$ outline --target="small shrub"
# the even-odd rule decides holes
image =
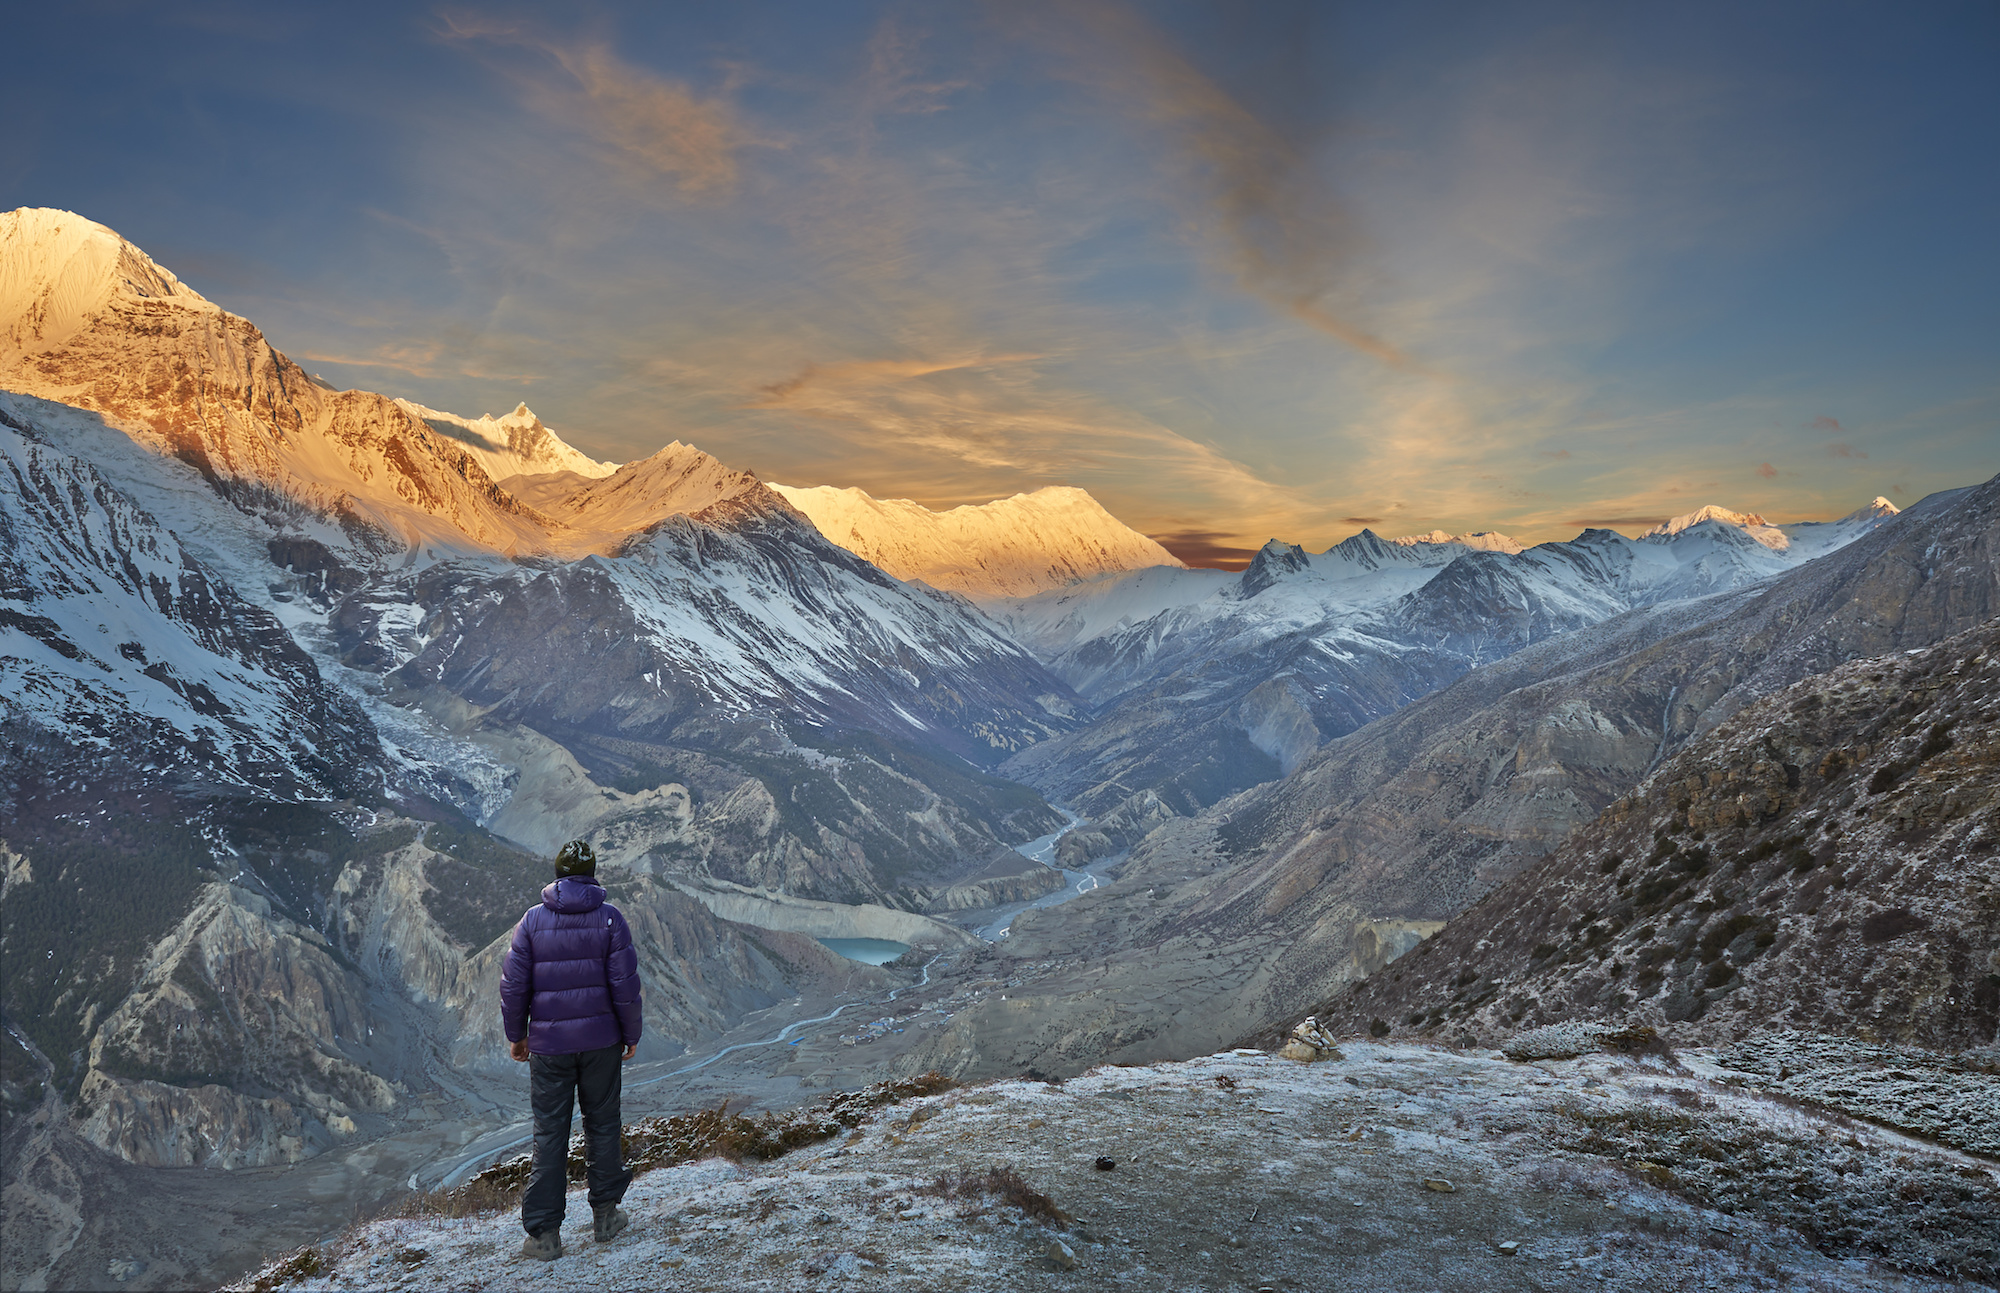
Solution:
[[[1535,960],[1544,960],[1554,955],[1558,949],[1556,944],[1548,942],[1543,942],[1536,945],[1531,954],[1531,958]]]
[[[1888,941],[1906,934],[1920,931],[1928,927],[1929,922],[1925,918],[1906,908],[1896,907],[1874,912],[1863,920],[1861,930],[1864,943],[1874,944]]]
[[[326,1269],[324,1258],[316,1248],[306,1247],[289,1257],[256,1280],[252,1286],[258,1293],[267,1293],[283,1285],[318,1276],[324,1273]]]
[[[1073,1218],[1044,1193],[1036,1189],[1010,1165],[989,1167],[984,1173],[941,1173],[931,1184],[919,1188],[916,1193],[953,1200],[986,1197],[993,1197],[999,1205],[1014,1208],[1030,1218],[1062,1228]]]
[[[1378,1038],[1387,1036],[1391,1031],[1391,1026],[1383,1019],[1378,1017],[1371,1019],[1367,1029],[1371,1036]]]
[[[1927,735],[1926,741],[1919,751],[1917,757],[1919,762],[1926,761],[1948,750],[1952,744],[1951,733],[1956,723],[1949,721],[1936,723]]]

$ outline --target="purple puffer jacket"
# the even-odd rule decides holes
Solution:
[[[639,1042],[642,1029],[641,990],[629,927],[616,907],[607,903],[605,890],[593,876],[565,876],[543,889],[542,904],[527,911],[515,927],[502,972],[501,1003],[504,1030],[509,1043],[527,1038],[531,1053],[547,1055],[570,1054]]]

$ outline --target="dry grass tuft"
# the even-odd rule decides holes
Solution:
[[[1001,1165],[988,1168],[984,1173],[957,1173],[941,1174],[929,1185],[921,1188],[918,1193],[954,1200],[993,1198],[1000,1206],[1013,1207],[1030,1218],[1063,1228],[1073,1219],[1047,1195],[1037,1190],[1011,1166]]]
[[[320,1275],[326,1270],[326,1263],[317,1248],[305,1247],[271,1268],[251,1286],[258,1293],[266,1293],[281,1286]]]

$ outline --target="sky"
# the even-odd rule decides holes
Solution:
[[[473,416],[527,403],[566,440],[599,458],[628,461],[680,439],[776,483],[841,485],[945,508],[1054,484],[1076,485],[1192,563],[1231,566],[1273,536],[1320,550],[1366,526],[1386,535],[1495,529],[1532,542],[1603,524],[1629,533],[1711,502],[1785,521],[1835,518],[1882,494],[1900,506],[2000,471],[2000,6],[1978,3],[1393,4],[855,3],[622,5],[80,3],[10,12],[11,61],[0,142],[0,207],[60,206],[109,225],[326,379]]]

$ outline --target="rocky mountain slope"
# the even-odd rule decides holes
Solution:
[[[1777,1026],[1951,1050],[1992,1043],[2000,1022],[2000,622],[1991,622],[1932,646],[1853,662],[1762,699],[1691,742],[1545,860],[1503,883],[1410,956],[1337,997],[1319,1012],[1339,1025],[1380,1018],[1400,1029],[1499,1036],[1525,1024],[1592,1019],[1673,1027],[1676,1037],[1726,1041]]]
[[[827,538],[901,579],[917,580],[979,600],[1017,598],[1082,582],[1107,573],[1161,567],[1181,568],[1182,563],[1153,540],[1123,525],[1083,489],[1055,485],[985,503],[935,512],[907,499],[875,499],[858,488],[773,486],[773,487],[811,520]]]
[[[1524,550],[1499,536],[1425,536],[1388,542],[1367,530],[1319,555],[1273,541],[1238,578],[1222,582],[1195,572],[1135,572],[995,606],[993,612],[1093,706],[1087,727],[1019,754],[1006,771],[1095,818],[1112,848],[1133,842],[1118,820],[1152,815],[1154,805],[1188,816],[1233,793],[1292,772],[1318,748],[1439,689],[1466,671],[1630,610],[1757,583],[1857,539],[1896,513],[1880,498],[1838,522],[1774,527],[1713,507],[1673,521],[1635,542],[1606,529]]]
[[[177,537],[84,462],[23,437],[24,427],[0,407],[0,680],[9,725],[67,747],[86,763],[149,766],[166,782],[203,778],[297,794],[379,792],[384,773],[373,727],[351,699],[330,685],[270,612],[248,603],[181,544]]]

